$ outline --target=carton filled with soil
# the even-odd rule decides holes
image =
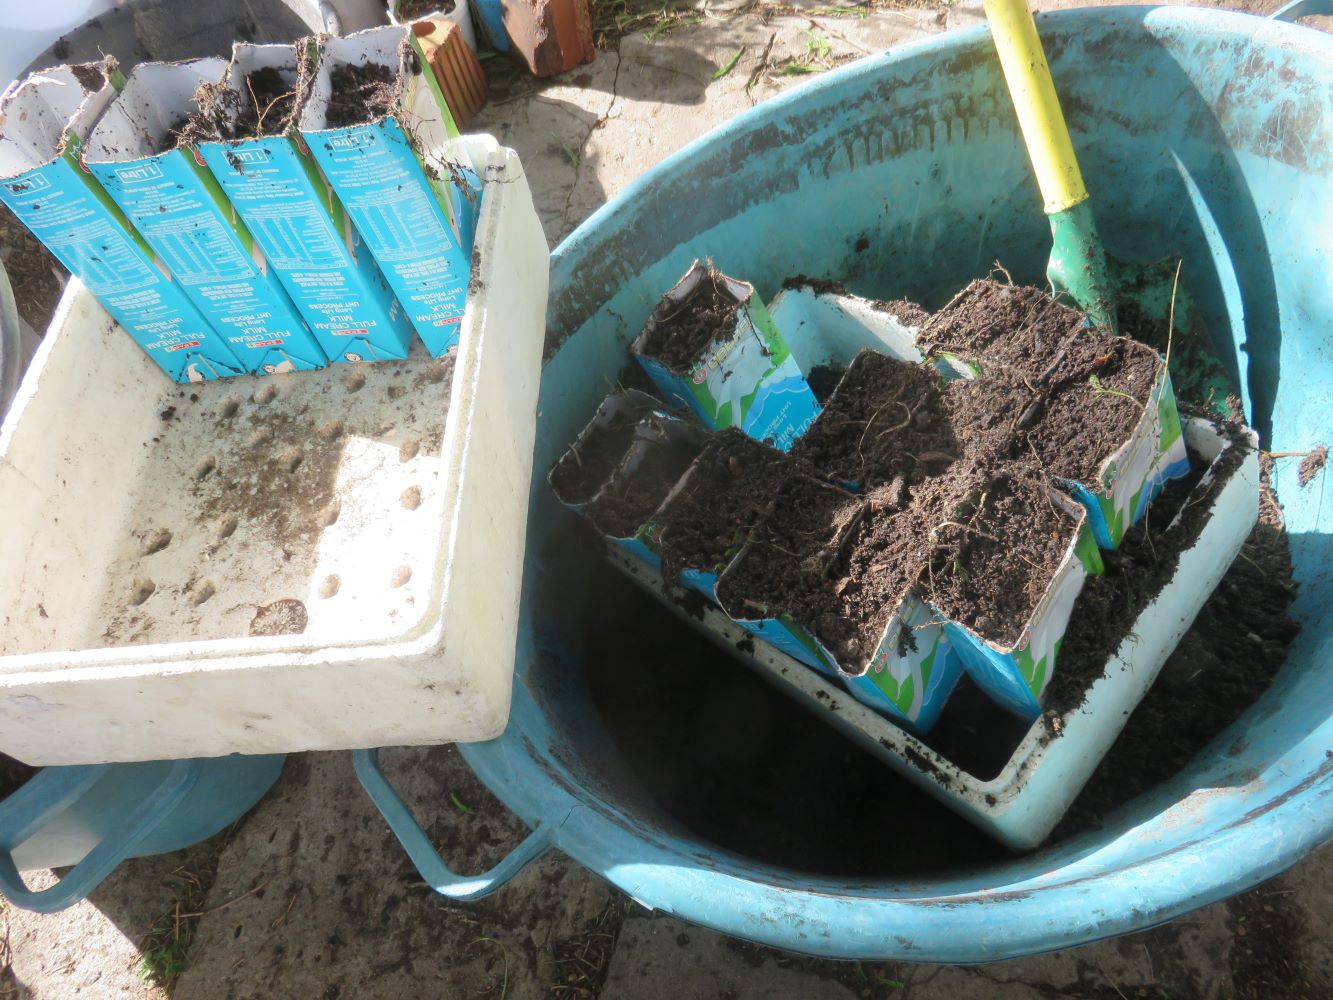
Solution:
[[[456,345],[467,297],[475,228],[482,187],[476,168],[454,130],[431,73],[421,72],[408,28],[391,26],[365,30],[345,37],[319,36],[317,60],[296,125],[423,342],[434,356],[443,354]]]
[[[1056,665],[1056,658],[1072,609],[1087,577],[1102,572],[1101,556],[1082,508],[1024,469],[1014,469],[974,480],[964,499],[930,528],[930,556],[922,582],[922,598],[945,619],[945,630],[971,678],[998,703],[1021,716],[1035,719]]]
[[[247,227],[233,211],[216,179],[191,148],[191,121],[200,109],[193,98],[201,85],[218,85],[228,68],[224,60],[208,58],[179,63],[141,63],[130,75],[122,92],[107,108],[86,144],[84,160],[89,170],[152,247],[195,307],[224,338],[246,371],[259,375],[324,368],[326,357]]]
[[[788,345],[752,285],[725,275],[697,259],[677,284],[661,300],[630,349],[664,397],[683,408],[692,409],[707,427],[714,430],[736,426],[755,439],[786,452],[816,417],[820,408]]]
[[[921,345],[934,356],[949,358],[966,377],[1004,379],[1011,388],[1021,381],[1031,397],[1010,424],[1015,446],[1007,451],[1026,454],[1085,506],[1094,536],[1103,548],[1114,548],[1168,481],[1186,474],[1188,466],[1174,392],[1165,359],[1150,347],[1131,340],[1098,334],[1082,314],[1061,304],[1040,289],[1007,285],[989,279],[973,282],[932,318],[921,331]]]
[[[567,451],[556,462],[548,475],[548,481],[560,502],[579,513],[593,499],[627,458],[635,435],[635,429],[641,420],[663,407],[659,400],[635,389],[611,394],[600,404],[596,413]]]
[[[338,197],[325,184],[307,146],[295,129],[295,118],[309,80],[313,39],[294,46],[237,44],[222,82],[202,85],[196,97],[199,108],[184,133],[220,185],[330,360],[349,362],[405,359],[414,331],[369,251],[357,236]]]
[[[867,509],[865,499],[816,477],[799,475],[788,480],[775,497],[772,512],[757,528],[753,536],[721,575],[717,585],[717,598],[723,611],[757,637],[811,667],[836,677],[836,666],[799,615],[805,595],[825,589],[853,540]]]
[[[715,602],[717,579],[772,506],[780,487],[800,466],[785,454],[753,440],[734,427],[714,434],[654,516],[664,576],[696,590]]]
[[[942,400],[944,379],[933,365],[904,361],[866,348],[855,357],[817,418],[793,448],[793,454],[809,461],[823,472],[852,489],[870,489],[893,482],[908,488],[931,477],[945,474],[958,457],[959,447]]]
[[[32,73],[0,101],[0,199],[96,297],[100,304],[170,378],[178,382],[201,381],[242,373],[243,368],[224,336],[214,330],[180,286],[167,277],[153,250],[80,162],[91,130],[125,81],[111,59],[103,63],[56,67]]]

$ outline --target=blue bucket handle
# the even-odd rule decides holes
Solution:
[[[1333,15],[1333,0],[1294,0],[1270,15],[1270,19],[1289,22],[1293,22],[1302,17],[1321,15]]]
[[[450,870],[407,806],[384,775],[378,760],[379,749],[353,751],[353,762],[358,779],[402,845],[425,882],[438,893],[451,899],[464,902],[480,899],[497,890],[552,847],[548,826],[539,826],[499,863],[487,872],[474,876],[461,876]]]
[[[101,841],[67,874],[51,887],[38,891],[28,889],[16,867],[11,851],[13,847],[39,832],[42,827],[101,777],[107,767],[68,770],[72,781],[62,783],[61,793],[47,798],[41,806],[30,813],[13,817],[6,844],[0,845],[0,891],[14,906],[41,913],[54,913],[78,902],[93,890],[124,860],[133,854],[136,846],[178,807],[197,781],[199,770],[195,760],[175,761],[161,782],[130,814],[117,832]]]

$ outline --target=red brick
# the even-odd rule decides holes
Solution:
[[[533,74],[540,77],[553,75],[593,60],[595,56],[588,0],[505,0],[503,8],[503,23],[515,49],[524,60]]]

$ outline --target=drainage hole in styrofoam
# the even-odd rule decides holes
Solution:
[[[208,477],[217,467],[217,460],[215,456],[211,455],[205,455],[196,465],[194,471],[194,477],[196,481],[201,481]]]
[[[323,425],[317,432],[318,436],[325,440],[335,440],[339,438],[344,434],[345,428],[343,421],[339,420],[333,420]]]
[[[422,501],[422,492],[420,486],[414,485],[404,490],[400,498],[402,507],[410,511],[418,509],[421,505]]]
[[[292,448],[284,452],[280,459],[281,467],[288,473],[295,473],[304,461],[304,455],[300,448]]]
[[[295,599],[282,599],[265,606],[258,607],[249,627],[249,635],[254,636],[271,636],[299,634],[304,631],[308,623],[308,616],[304,603]]]
[[[272,441],[273,437],[273,432],[270,428],[261,427],[253,432],[247,440],[247,447],[254,449],[262,447]]]
[[[420,450],[420,441],[417,439],[409,439],[400,446],[399,455],[400,461],[405,463],[411,460],[417,456]]]
[[[230,419],[236,415],[243,400],[241,397],[233,395],[223,400],[220,410],[220,419]]]
[[[156,585],[151,579],[145,578],[139,578],[134,584],[129,599],[130,605],[135,606],[141,605],[156,591]]]
[[[258,404],[265,404],[270,402],[278,396],[279,389],[273,382],[267,382],[259,387],[252,396],[252,400]]]
[[[320,518],[321,527],[329,527],[336,523],[341,513],[341,502],[338,500],[334,500],[327,505],[321,513]]]
[[[341,584],[341,578],[336,574],[329,574],[322,582],[319,591],[319,596],[323,599],[328,599],[333,597],[339,592]]]
[[[344,386],[348,392],[356,392],[363,388],[366,383],[366,376],[363,372],[357,371],[351,371],[344,377]]]
[[[203,580],[195,583],[188,589],[188,599],[191,606],[198,607],[205,603],[216,594],[216,587],[211,581]]]
[[[172,532],[166,529],[155,529],[144,533],[141,538],[141,551],[143,555],[152,555],[168,547],[172,540],[173,536]]]
[[[401,565],[394,570],[390,580],[390,586],[394,588],[398,588],[403,586],[410,581],[412,574],[412,570],[410,566],[406,565]]]
[[[217,537],[219,541],[225,540],[230,537],[236,530],[240,521],[236,515],[230,514],[225,516],[218,522],[217,529]]]

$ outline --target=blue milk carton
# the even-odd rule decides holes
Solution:
[[[409,27],[382,27],[344,37],[320,36],[320,54],[299,119],[299,130],[428,350],[437,357],[456,345],[466,301],[481,182],[449,137],[452,122],[416,61]]]
[[[182,63],[142,63],[133,71],[120,95],[111,102],[89,138],[84,157],[89,169],[160,257],[203,316],[225,338],[247,371],[257,374],[316,369],[327,364],[323,351],[274,275],[264,255],[230,205],[204,161],[181,140],[198,108],[193,97],[201,84],[217,84],[227,67],[222,59],[200,59]]]
[[[315,163],[295,126],[302,82],[301,66],[313,39],[290,45],[237,44],[224,81],[199,95],[201,127],[219,141],[201,141],[195,146],[331,361],[369,361],[407,358],[414,331],[371,255]]]
[[[0,98],[0,198],[64,265],[86,285],[113,318],[171,378],[178,382],[200,381],[243,373],[243,368],[224,339],[214,331],[116,205],[82,165],[81,154],[90,131],[123,82],[113,62],[64,66],[32,73]]]

